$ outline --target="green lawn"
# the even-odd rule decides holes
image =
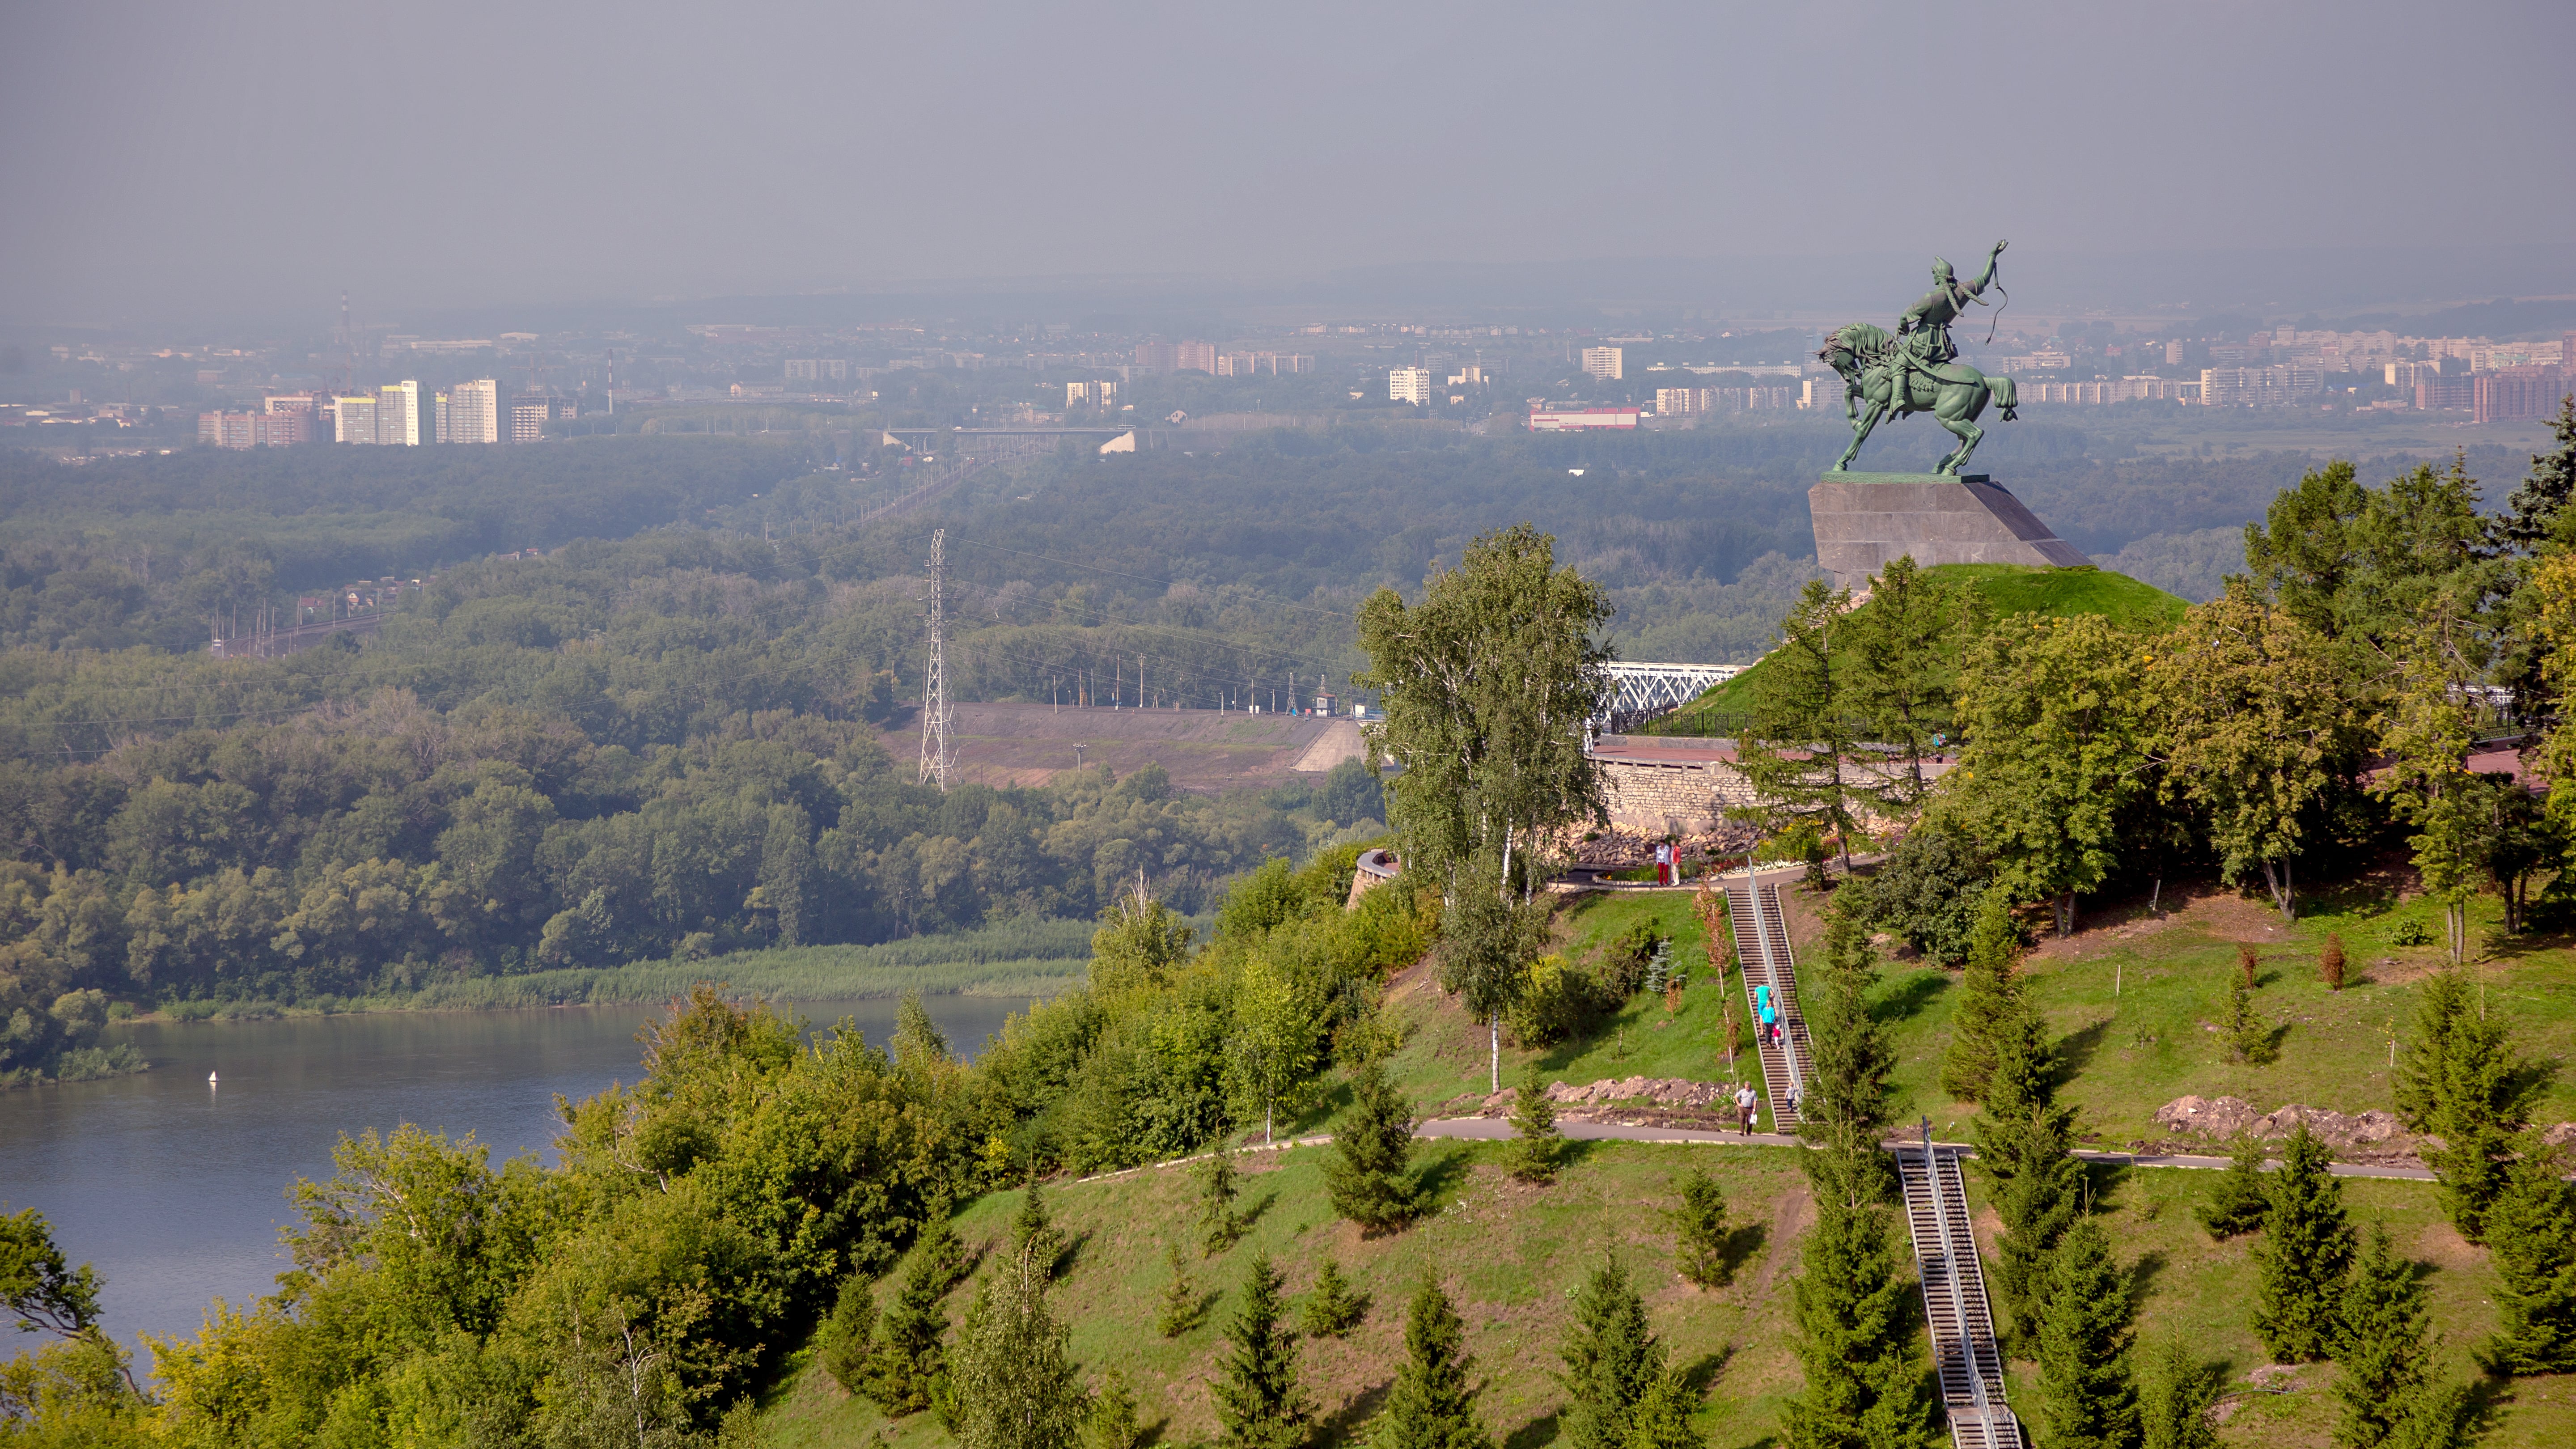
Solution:
[[[1328,1254],[1371,1298],[1367,1320],[1347,1339],[1304,1343],[1301,1370],[1323,1426],[1317,1449],[1353,1444],[1401,1359],[1401,1304],[1424,1270],[1436,1271],[1460,1308],[1484,1392],[1479,1409],[1503,1449],[1539,1449],[1557,1440],[1556,1357],[1571,1291],[1604,1251],[1615,1251],[1638,1277],[1658,1334],[1705,1385],[1697,1426],[1717,1449],[1776,1444],[1778,1408],[1798,1387],[1788,1289],[1812,1206],[1793,1149],[1586,1143],[1554,1187],[1514,1185],[1494,1165],[1498,1145],[1436,1140],[1419,1145],[1416,1168],[1432,1190],[1430,1213],[1409,1230],[1372,1239],[1333,1219],[1321,1187],[1322,1147],[1244,1156],[1242,1208],[1254,1217],[1247,1239],[1212,1261],[1195,1255],[1195,1187],[1187,1173],[1168,1169],[1049,1189],[1051,1212],[1076,1243],[1055,1304],[1073,1326],[1072,1352],[1091,1378],[1114,1366],[1128,1375],[1156,1444],[1208,1443],[1218,1433],[1209,1392],[1227,1319],[1251,1255],[1268,1251],[1286,1274],[1292,1310]],[[2095,1203],[2132,1274],[2144,1336],[2180,1335],[2242,1390],[2246,1374],[2268,1360],[2247,1324],[2254,1279],[2246,1240],[2212,1244],[2190,1215],[2216,1173],[2097,1169]],[[2444,1372],[2468,1376],[2470,1350],[2491,1325],[2483,1251],[2462,1243],[2439,1216],[2427,1184],[2354,1180],[2343,1185],[2354,1222],[2385,1221],[2404,1250],[2425,1264]],[[863,1444],[938,1449],[949,1441],[928,1413],[891,1423],[802,1360],[764,1407],[762,1443],[797,1449]],[[1736,1227],[1733,1281],[1715,1290],[1692,1289],[1673,1272],[1671,1236],[1658,1215],[1693,1164],[1720,1180]],[[2224,1427],[2225,1442],[2281,1449],[2324,1449],[2333,1423],[2330,1364],[2301,1369],[2289,1395],[2247,1397]],[[2576,1378],[2490,1385],[2487,1446],[2549,1446],[2576,1436]],[[1154,1332],[1170,1240],[1186,1246],[1205,1312],[1198,1326],[1169,1341]],[[988,1249],[1002,1239],[1021,1198],[1008,1192],[979,1199],[959,1219],[969,1245]],[[2045,1429],[2032,1364],[2012,1364],[2012,1401],[2025,1420]],[[1995,1219],[1972,1175],[1981,1236],[1990,1244]],[[972,1286],[952,1298],[951,1314],[962,1313]]]
[[[2418,901],[2390,911],[2367,890],[2356,889],[2306,902],[2299,922],[2286,925],[2267,907],[2230,896],[2196,896],[2158,922],[2133,906],[2100,917],[2103,933],[2045,945],[2024,966],[2029,989],[2050,1020],[2070,1070],[2064,1096],[2082,1109],[2084,1128],[2108,1147],[2162,1135],[2152,1120],[2155,1109],[2184,1094],[2239,1096],[2266,1112],[2292,1102],[2349,1113],[2392,1108],[2388,1064],[2391,1032],[2404,1039],[2420,979],[2441,962],[2438,948],[2393,946],[2388,939],[2399,922],[2432,923],[2432,910]],[[2504,1015],[2526,1055],[2563,1063],[2576,1049],[2576,951],[2562,938],[2542,943],[2517,942],[2470,968],[2492,1013]],[[1899,965],[1887,971],[1875,999],[1879,1015],[1894,1028],[1901,1121],[1928,1113],[1938,1132],[1962,1132],[1974,1108],[1953,1102],[1935,1085],[1954,1000],[1952,973]],[[2256,945],[2260,959],[2253,1005],[2276,1026],[2278,1059],[2262,1067],[2230,1062],[2210,1024],[2222,1012],[2240,941]],[[2349,959],[2345,989],[2330,992],[2317,976],[2318,949],[2328,931],[2340,935]],[[2539,1106],[2542,1123],[2576,1119],[2576,1077],[2561,1070]],[[2472,908],[2472,938],[2501,924],[2494,902],[2482,900]],[[1810,899],[1793,894],[1790,906],[1805,933],[1817,930]]]

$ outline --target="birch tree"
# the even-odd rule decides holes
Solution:
[[[1599,773],[1584,747],[1584,723],[1605,695],[1607,652],[1597,634],[1613,613],[1601,587],[1553,561],[1553,538],[1524,523],[1477,538],[1456,569],[1434,572],[1414,606],[1392,589],[1379,589],[1358,610],[1358,636],[1371,664],[1353,683],[1379,692],[1387,719],[1368,728],[1371,746],[1404,770],[1388,787],[1390,823],[1398,833],[1407,865],[1439,882],[1444,894],[1444,982],[1488,1022],[1491,1090],[1499,1091],[1499,1022],[1525,972],[1529,927],[1526,910],[1550,837],[1576,821],[1607,821]],[[1471,892],[1505,908],[1499,911],[1466,904]]]

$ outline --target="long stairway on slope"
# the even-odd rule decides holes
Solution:
[[[1799,1010],[1792,954],[1777,886],[1750,877],[1727,881],[1726,897],[1771,1112],[1773,1131],[1794,1133],[1802,1119],[1789,1103],[1804,1098],[1811,1073],[1807,1029]],[[1763,1030],[1755,991],[1768,984],[1787,1041],[1776,1048]]]
[[[1920,1143],[1909,1142],[1895,1148],[1935,1362],[1955,1449],[2023,1449],[2021,1428],[2005,1400],[2003,1366],[1972,1228],[1958,1149],[1933,1145],[1926,1121]]]

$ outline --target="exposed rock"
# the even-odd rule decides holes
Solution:
[[[2373,1110],[2354,1115],[2289,1103],[2268,1114],[2258,1115],[2250,1102],[2230,1096],[2208,1099],[2189,1094],[2159,1108],[2154,1119],[2170,1133],[2224,1141],[2245,1133],[2265,1142],[2287,1139],[2303,1121],[2311,1134],[2341,1157],[2369,1160],[2410,1157],[2430,1140],[2406,1132],[2401,1122],[2390,1113]]]
[[[1577,1107],[1629,1103],[1646,1103],[1665,1108],[1708,1108],[1731,1099],[1731,1089],[1722,1085],[1678,1079],[1652,1079],[1641,1077],[1605,1080],[1579,1086],[1562,1082],[1549,1085],[1546,1095],[1561,1106]]]
[[[2549,1127],[2544,1131],[2542,1139],[2545,1145],[2555,1148],[2576,1144],[2576,1122],[2563,1121]]]

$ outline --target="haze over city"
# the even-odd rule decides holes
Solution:
[[[2576,45],[2576,13],[2559,4],[2270,6],[2048,7],[1497,6],[707,7],[651,4],[440,7],[437,17],[318,4],[21,6],[0,55],[1,181],[22,201],[0,274],[0,317],[119,328],[215,320],[322,325],[344,286],[384,314],[954,284],[1152,300],[1160,289],[1215,301],[1609,296],[1692,305],[1858,305],[1818,258],[1906,257],[2012,237],[2020,267],[2116,303],[2199,300],[2251,253],[2260,286],[2219,300],[2297,305],[2567,289],[2576,140],[2546,116]]]

